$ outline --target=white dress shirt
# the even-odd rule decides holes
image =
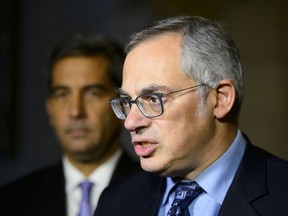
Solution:
[[[113,174],[113,172],[121,155],[122,151],[118,150],[109,160],[100,166],[94,171],[92,172],[90,176],[86,177],[75,167],[70,163],[67,157],[63,157],[64,171],[65,180],[66,184],[65,188],[66,192],[67,214],[69,216],[77,216],[79,210],[82,194],[81,188],[79,186],[80,183],[85,180],[88,180],[94,183],[94,184],[91,190],[91,199],[92,211],[95,210],[100,196],[102,192],[108,185]]]

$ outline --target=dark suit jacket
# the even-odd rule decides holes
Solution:
[[[220,216],[288,216],[288,163],[260,149],[249,144],[246,150],[233,181],[227,193],[219,213]],[[166,185],[165,179],[148,173],[143,173],[131,177],[122,182],[118,182],[105,189],[100,198],[95,214],[95,216],[156,216],[159,208]]]
[[[0,215],[13,216],[66,216],[66,202],[65,187],[63,167],[61,160],[59,163],[38,171],[3,187],[0,190]],[[111,181],[112,182],[126,176],[136,172],[141,169],[139,164],[131,160],[128,155],[122,153],[122,155],[113,174]]]

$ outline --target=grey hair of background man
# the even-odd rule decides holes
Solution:
[[[220,81],[226,79],[231,80],[234,82],[237,94],[237,98],[230,115],[232,118],[237,118],[242,102],[244,94],[243,91],[243,83],[242,66],[238,49],[231,37],[225,25],[219,22],[206,19],[201,17],[193,16],[178,16],[155,22],[154,25],[144,29],[134,34],[130,37],[125,49],[126,56],[137,44],[153,39],[165,34],[174,33],[182,34],[181,55],[181,63],[184,73],[199,84],[205,84],[206,86],[198,88],[198,92],[202,99],[200,106],[204,107],[205,102],[210,89],[217,87]]]

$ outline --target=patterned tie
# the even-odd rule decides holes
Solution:
[[[82,181],[84,182],[80,183],[80,186],[82,190],[82,197],[80,206],[80,210],[78,216],[92,216],[92,209],[90,199],[90,195],[91,189],[93,185],[93,183],[88,181]]]
[[[181,182],[177,184],[176,192],[175,193],[175,197],[167,216],[190,216],[190,214],[188,208],[189,204],[200,194],[204,191],[195,181],[191,182],[192,181],[188,182],[187,181],[185,182]]]

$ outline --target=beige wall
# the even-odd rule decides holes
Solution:
[[[274,1],[262,0],[251,0],[247,1],[227,1],[223,8],[221,15],[231,27],[232,34],[239,46],[242,55],[244,66],[245,96],[243,107],[240,119],[240,126],[251,138],[254,143],[284,158],[288,158],[288,141],[287,137],[288,133],[287,120],[288,120],[287,111],[288,106],[287,99],[287,60],[287,35],[288,27],[287,18],[288,6],[285,1],[278,0]]]

